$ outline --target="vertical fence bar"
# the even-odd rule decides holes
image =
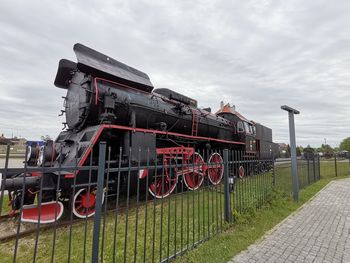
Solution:
[[[91,262],[94,263],[98,262],[99,248],[100,227],[101,219],[102,202],[103,192],[104,170],[105,168],[106,142],[100,142],[99,149],[99,155],[98,172],[97,183],[96,204],[96,209],[94,219],[93,235],[92,252],[92,257]]]
[[[275,188],[276,184],[275,171],[275,161],[274,154],[272,154],[272,161],[271,159],[272,163],[272,184]]]
[[[143,254],[143,262],[145,263],[146,261],[146,251],[147,245],[146,247],[147,241],[147,228],[148,204],[148,195],[149,175],[146,176],[145,193],[145,210],[144,208],[145,213],[144,218],[145,216],[144,223],[145,227],[144,228],[144,240],[143,245],[144,249]],[[150,149],[148,146],[147,153],[147,169],[150,169],[148,168],[150,165]],[[176,245],[176,242],[175,243]]]
[[[224,218],[226,222],[230,222],[231,216],[230,202],[229,185],[229,181],[228,162],[228,150],[226,149],[225,148],[223,153],[224,161]]]
[[[237,202],[236,185],[237,181],[236,177],[234,173],[235,170],[234,165],[235,165],[234,160],[234,151],[232,150],[230,151],[229,162],[229,168],[231,176],[232,176],[231,181],[230,197],[231,201],[231,209],[232,207],[234,211],[237,211],[237,207],[236,202]],[[224,191],[221,186],[221,192]],[[223,157],[223,153],[222,151],[222,155]],[[234,222],[234,218],[233,216],[233,220]],[[223,220],[223,219],[224,218],[220,219]]]
[[[194,247],[195,243],[195,216],[194,218],[195,210],[195,202],[194,195],[195,191],[193,189],[192,194],[192,247]],[[193,161],[193,171],[194,171],[199,171],[200,167],[200,162],[198,163],[194,163],[196,162],[196,158],[194,156]],[[194,172],[193,172],[193,176],[196,176]],[[198,152],[198,153],[200,157],[200,152]]]
[[[202,216],[203,222],[202,220],[202,225],[203,231],[202,229],[203,235],[203,241],[206,237],[206,230],[205,226],[206,228],[205,219],[206,219],[205,216],[205,193],[207,192],[206,185],[205,186],[206,182],[205,180],[204,182],[203,189],[202,194],[203,192],[202,199],[202,203],[203,207],[202,212]],[[209,149],[207,149],[206,152],[207,152],[207,156],[211,156],[209,155],[211,154]],[[209,161],[208,157],[206,162],[207,166],[209,165]]]
[[[320,165],[320,157],[321,156],[317,155],[318,163],[318,180],[322,179],[319,177],[321,177],[320,170],[321,170],[320,167],[321,163]]]
[[[5,185],[7,174],[8,167],[9,163],[10,145],[8,144],[6,148],[5,165],[5,171],[3,175],[1,176],[0,180],[3,180],[0,183],[1,187],[0,192],[0,216],[2,213],[4,196],[5,194]]]
[[[40,189],[38,194],[37,195],[37,201],[38,205],[37,206],[39,211],[38,216],[38,223],[36,227],[36,235],[34,248],[33,259],[33,263],[36,263],[37,249],[39,241],[40,226],[41,220],[41,215],[42,209],[41,204],[42,206],[43,188],[43,182],[45,167],[45,162],[44,160],[41,168],[42,174],[40,180]],[[44,150],[44,154],[45,154],[46,148],[45,146]],[[25,194],[23,191],[23,195]]]
[[[334,154],[335,170],[335,176],[337,177],[338,176],[337,163],[336,154]]]
[[[313,169],[314,177],[313,183],[316,182],[316,171],[315,160],[315,156],[312,160],[313,165]]]
[[[78,170],[78,157],[77,152],[78,154],[78,149],[79,145],[77,143],[75,146],[75,154],[74,158],[75,162],[74,176],[73,181],[73,185],[72,196],[73,198],[72,205],[74,205],[74,201],[75,197],[77,184],[76,185],[77,180]],[[68,251],[68,256],[67,261],[70,262],[71,260],[72,241],[73,223],[73,209],[70,209],[70,219],[69,232]]]
[[[117,190],[116,195],[115,214],[114,228],[113,243],[113,263],[115,263],[116,259],[117,243],[116,238],[117,240],[117,233],[118,215],[119,203],[120,187],[121,167],[122,151],[122,147],[119,148],[118,167]]]
[[[127,183],[126,204],[125,217],[125,224],[124,243],[124,262],[127,262],[127,255],[128,238],[128,233],[129,221],[128,223],[129,217],[129,210],[130,194],[131,176],[131,157],[133,152],[131,146],[129,149],[129,157],[128,164]]]
[[[310,162],[308,157],[307,162],[307,176],[308,182],[307,180],[309,186],[310,184]]]
[[[62,165],[62,147],[60,147],[59,156],[59,162],[57,179],[56,194],[55,198],[56,206],[57,206],[60,193],[60,181],[62,169],[61,167]],[[52,249],[51,256],[51,263],[55,262],[54,261],[55,252],[56,244],[57,223],[57,207],[55,207],[55,219],[54,224]],[[84,247],[84,257],[83,259],[85,263],[85,245]],[[86,239],[85,234],[84,239],[84,245]],[[1,208],[0,210],[1,212]]]
[[[13,259],[13,263],[17,262],[16,261],[17,253],[19,242],[19,237],[21,225],[21,221],[22,217],[21,216],[23,211],[24,199],[24,194],[26,182],[26,176],[23,176],[22,192],[20,207],[18,223],[17,222],[16,238],[14,250],[13,256],[14,255]],[[28,174],[27,173],[27,162],[25,162],[24,165],[24,175]],[[8,162],[10,155],[9,157],[10,152],[8,152],[8,154],[6,157],[7,161],[6,162],[7,165],[6,165],[8,168]],[[28,148],[26,148],[25,156],[27,156],[28,152]]]
[[[137,252],[138,230],[139,212],[139,207],[140,189],[140,178],[141,177],[137,176],[137,180],[136,199],[136,212],[135,227],[135,231],[134,250],[134,262],[138,261],[137,260]],[[141,147],[139,147],[138,154],[138,173],[140,170],[140,161],[141,151]]]
[[[108,150],[107,162],[106,181],[105,196],[104,194],[103,199],[106,201],[100,201],[104,203],[104,209],[103,224],[102,235],[101,254],[101,262],[104,262],[104,253],[105,235],[106,224],[107,212],[108,203],[109,187],[109,180],[110,172],[111,154],[111,148],[109,145]]]

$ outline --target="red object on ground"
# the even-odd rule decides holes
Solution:
[[[59,219],[62,216],[64,208],[62,203],[60,201],[56,202],[57,201],[52,201],[50,202],[42,203],[40,209],[37,205],[33,205],[23,206],[23,210],[21,216],[21,222],[39,223],[39,213],[40,215],[40,223],[43,224],[48,223],[52,223]]]

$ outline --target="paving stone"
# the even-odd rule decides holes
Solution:
[[[350,179],[342,179],[344,180],[333,181],[324,189],[311,201],[304,206],[296,213],[290,216],[281,224],[275,228],[272,232],[257,243],[249,247],[231,260],[230,262],[244,263],[249,262],[332,262],[336,263],[345,262],[350,262]]]

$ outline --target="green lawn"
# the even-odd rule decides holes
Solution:
[[[3,215],[8,214],[10,212],[11,208],[9,205],[9,199],[7,194],[4,194],[3,200],[2,200],[3,202],[1,212],[0,214]]]
[[[138,208],[133,208],[127,212],[118,213],[116,217],[114,212],[109,212],[105,219],[104,230],[102,225],[101,236],[104,231],[103,258],[105,262],[111,262],[114,256],[117,263],[123,261],[125,255],[127,263],[133,261],[135,256],[137,262],[159,261],[174,253],[185,249],[191,246],[199,240],[208,238],[229,226],[222,223],[223,209],[223,195],[219,187],[212,187],[207,189],[175,195],[165,199],[143,204]],[[86,226],[87,233],[85,242],[85,222],[73,225],[72,230],[71,253],[71,262],[83,262],[84,248],[86,252],[85,260],[91,261],[91,252],[93,221],[88,219]],[[70,227],[58,229],[56,234],[55,255],[55,262],[62,262],[67,261],[69,248]],[[48,262],[52,257],[53,230],[41,232],[39,236],[36,260],[38,262]],[[35,235],[21,238],[16,262],[27,262],[32,259],[35,252]],[[0,254],[1,262],[12,262],[15,241],[0,244]],[[114,247],[114,231],[116,231],[116,243]],[[137,249],[137,255],[133,254],[135,245]],[[117,225],[115,230],[115,222],[117,217]],[[128,229],[126,236],[125,232],[126,226]]]

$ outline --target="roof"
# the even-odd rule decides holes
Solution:
[[[222,106],[221,109],[219,109],[216,113],[216,114],[223,113],[229,113],[233,115],[236,115],[240,120],[245,121],[251,123],[253,123],[242,115],[242,114],[235,110],[235,106],[232,106],[232,108],[228,102],[227,104]]]

